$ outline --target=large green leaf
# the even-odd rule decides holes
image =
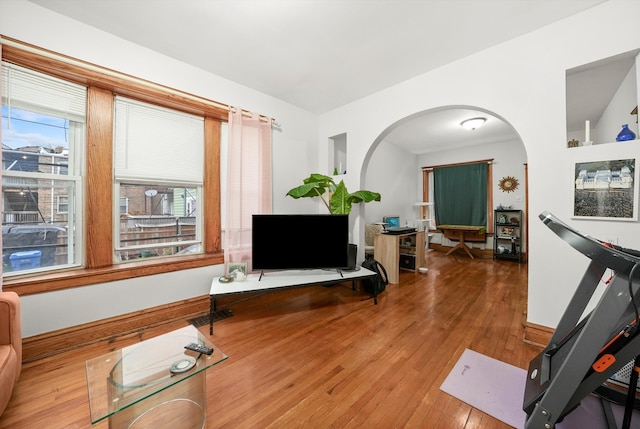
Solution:
[[[349,214],[354,203],[380,201],[381,197],[379,193],[365,190],[359,190],[350,195],[342,179],[337,186],[331,176],[314,173],[303,180],[303,185],[298,186],[288,191],[286,195],[290,196],[296,199],[301,198],[307,198],[320,197],[323,202],[331,214]],[[323,196],[327,193],[332,194],[328,203]]]
[[[286,195],[293,197],[294,199],[320,196],[324,193],[323,189],[317,186],[317,184],[305,184],[294,188],[288,191]]]
[[[323,186],[327,187],[331,187],[331,186],[335,187],[335,184],[332,178],[329,176],[324,175],[316,173],[312,173],[309,177],[303,180],[303,183],[316,183]]]
[[[351,204],[348,204],[348,198],[349,194],[342,180],[341,180],[331,197],[330,202],[330,212],[333,214],[349,214],[351,210]]]
[[[311,174],[309,177],[303,180],[303,184],[288,191],[286,195],[290,196],[296,199],[300,198],[317,197],[321,196],[326,192],[332,190],[335,186],[333,179],[328,176],[317,174]]]
[[[351,203],[358,203],[363,202],[367,203],[373,201],[381,201],[381,196],[379,193],[365,190],[360,190],[348,195]]]

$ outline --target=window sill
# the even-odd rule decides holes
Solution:
[[[224,262],[223,252],[190,256],[151,259],[144,261],[129,262],[102,268],[88,269],[74,269],[31,276],[15,277],[3,280],[2,289],[6,291],[13,291],[22,296],[66,289],[133,278],[159,274],[219,264]]]

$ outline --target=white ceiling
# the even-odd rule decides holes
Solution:
[[[29,0],[34,3],[112,34],[318,114],[323,113],[451,62],[567,17],[608,0],[81,0]],[[405,127],[415,127],[414,132],[397,128],[387,139],[416,153],[426,152],[426,142],[434,142],[436,150],[449,142],[441,120],[452,120],[453,112],[437,112],[424,123],[406,123]],[[484,128],[464,134],[461,138],[484,139],[493,126],[491,119]],[[495,131],[512,132],[508,125],[498,126],[496,118]],[[457,123],[465,116],[474,112],[458,112]],[[494,136],[494,141],[506,136]]]
[[[443,150],[462,149],[471,146],[492,143],[498,143],[508,141],[520,141],[519,137],[510,125],[499,118],[482,111],[463,108],[445,108],[440,110],[426,112],[407,119],[391,131],[388,135],[384,137],[384,141],[403,148],[408,151],[415,154],[421,154]],[[462,121],[475,117],[483,117],[487,119],[484,125],[474,130],[465,129],[460,125]]]

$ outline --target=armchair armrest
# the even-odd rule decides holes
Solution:
[[[0,292],[0,345],[11,345],[14,349],[18,358],[18,362],[22,362],[22,348],[21,325],[20,302],[19,296],[14,292]]]

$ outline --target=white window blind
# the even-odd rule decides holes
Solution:
[[[3,62],[2,67],[2,103],[9,108],[17,108],[46,114],[79,122],[84,122],[86,107],[86,87],[52,77],[41,73]]]
[[[117,181],[139,181],[172,182],[202,184],[203,180],[204,138],[204,119],[199,117],[117,96],[115,102],[114,173]]]

